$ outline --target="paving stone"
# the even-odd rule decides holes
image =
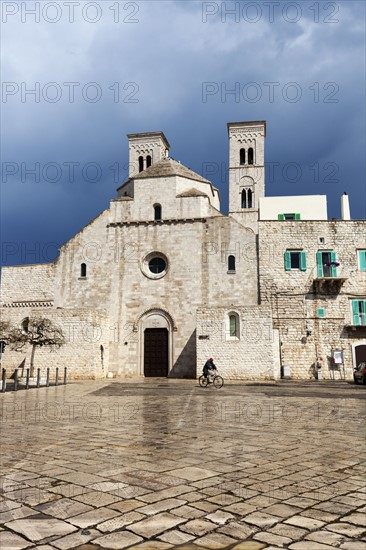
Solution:
[[[259,530],[253,526],[247,524],[243,524],[238,522],[230,522],[229,524],[224,526],[217,529],[218,532],[234,537],[238,539],[245,539],[250,537],[254,533]]]
[[[91,492],[84,494],[79,495],[74,497],[74,500],[94,507],[102,507],[117,503],[119,498],[114,495],[109,494],[98,491],[91,491]]]
[[[52,540],[52,546],[60,550],[68,550],[71,548],[75,548],[82,545],[87,543],[91,540],[100,535],[100,533],[94,529],[83,529],[66,536],[56,540]]]
[[[246,516],[244,520],[245,522],[256,526],[261,528],[265,527],[269,527],[281,521],[282,518],[271,515],[261,511],[257,511],[250,514]]]
[[[85,528],[96,525],[98,523],[100,523],[104,520],[110,519],[120,514],[116,511],[108,508],[97,508],[99,509],[94,509],[82,514],[72,517],[68,518],[68,521],[74,525],[81,528]]]
[[[1,501],[0,502],[0,513],[9,511],[10,510],[21,507],[21,504],[17,502],[10,500],[5,499]]]
[[[4,512],[0,513],[0,524],[4,524],[12,520],[24,518],[34,515],[38,515],[38,512],[28,507],[20,505],[20,507],[14,508],[6,512]]]
[[[25,548],[30,548],[28,547],[33,546],[32,543],[15,534],[5,530],[0,530],[0,548],[3,550],[21,550]]]
[[[287,547],[287,545],[292,543],[293,542],[291,538],[286,537],[278,535],[268,532],[259,532],[261,533],[256,533],[253,537],[255,540],[279,547]]]
[[[165,550],[173,547],[173,545],[162,541],[156,540],[151,540],[137,545],[132,547],[140,550]]]
[[[328,512],[311,508],[312,509],[305,510],[301,512],[301,516],[312,518],[326,523],[329,522],[333,522],[338,520],[339,519],[339,515],[332,514]]]
[[[137,534],[145,537],[146,538],[150,538],[170,529],[185,521],[185,520],[169,513],[165,512],[149,517],[131,525],[127,528]]]
[[[357,512],[340,518],[340,522],[345,522],[350,523],[357,526],[365,526],[366,524],[366,515],[363,513],[357,513]]]
[[[169,543],[173,545],[178,546],[186,543],[190,541],[195,538],[194,536],[188,533],[183,532],[179,530],[171,530],[159,536],[159,540],[160,539]]]
[[[313,530],[318,529],[324,525],[325,525],[325,523],[321,521],[301,515],[297,515],[290,518],[284,521],[286,522],[283,523],[306,528],[304,529]]]
[[[221,494],[207,498],[207,501],[213,503],[218,504],[221,506],[227,506],[236,502],[238,502],[241,500],[237,496],[235,497],[227,493],[223,493],[225,494]]]
[[[192,506],[207,513],[210,513],[215,511],[221,507],[217,504],[215,504],[205,501],[198,501],[191,503],[191,507]]]
[[[105,549],[113,549],[120,550],[127,547],[142,541],[144,540],[142,538],[128,531],[120,531],[113,533],[96,538],[92,540],[93,545],[99,545]],[[91,546],[91,550],[93,550],[94,546]]]
[[[124,513],[137,509],[145,505],[144,504],[143,502],[136,500],[132,499],[130,500],[120,501],[109,505],[108,508]]]
[[[226,524],[229,520],[235,520],[235,516],[227,512],[220,510],[219,510],[215,512],[206,516],[206,519],[215,523],[222,525]]]
[[[45,514],[62,519],[65,519],[85,512],[89,511],[93,509],[92,507],[76,501],[69,499],[65,498],[61,498],[53,502],[48,503],[38,506],[36,509]]]
[[[261,550],[266,547],[266,550],[271,550],[271,548],[264,544],[257,541],[248,540],[250,541],[245,541],[241,542],[234,546],[233,546],[231,550]]]
[[[132,511],[114,518],[108,520],[97,525],[97,529],[103,533],[107,532],[111,532],[124,527],[132,523],[137,522],[145,518],[145,515],[134,511]]]
[[[203,480],[208,477],[212,477],[217,476],[217,472],[204,469],[197,467],[194,466],[190,467],[185,467],[169,471],[170,475],[174,476],[191,481]]]
[[[287,524],[279,523],[268,530],[268,532],[278,535],[291,538],[294,541],[301,539],[309,532],[304,529]]]
[[[351,525],[353,524],[338,522],[340,523],[333,523],[326,526],[326,530],[327,529],[333,532],[340,533],[352,538],[353,537],[357,537],[364,533],[366,529],[357,526]]]
[[[239,515],[243,517],[257,510],[259,508],[256,506],[248,504],[245,502],[239,502],[226,507],[225,505],[224,510]]]
[[[207,513],[206,512],[193,507],[191,506],[185,505],[180,507],[173,510],[174,514],[184,518],[191,519],[198,518],[203,516]]]
[[[333,547],[332,546],[323,544],[322,543],[318,543],[314,541],[304,541],[306,540],[298,542],[291,544],[288,548],[291,550],[329,550]]]
[[[185,485],[180,485],[180,486],[168,488],[160,491],[156,491],[152,493],[148,493],[138,497],[138,499],[144,502],[149,503],[153,503],[165,499],[169,498],[173,498],[181,495],[192,490],[192,487]]]
[[[160,512],[173,509],[183,505],[187,502],[181,499],[166,499],[155,503],[139,508],[139,512],[147,515],[151,515],[156,514]]]
[[[68,534],[76,530],[77,528],[63,521],[53,518],[37,518],[31,517],[29,518],[16,520],[6,524],[5,527],[23,535],[34,542],[39,541],[51,536],[60,536]]]
[[[305,536],[305,540],[314,541],[321,543],[326,544],[337,547],[344,541],[345,541],[346,537],[342,534],[337,533],[333,533],[328,530],[323,530],[312,532]],[[349,540],[351,539],[346,539]]]
[[[189,533],[193,535],[200,536],[204,535],[218,526],[213,523],[203,519],[195,519],[186,523],[179,528],[183,531]]]
[[[297,514],[302,511],[302,509],[298,507],[286,505],[287,504],[276,504],[264,509],[263,512],[276,516],[283,518],[287,518]]]
[[[235,539],[223,534],[217,533],[210,533],[200,538],[195,539],[195,545],[206,548],[212,549],[212,550],[225,548],[232,544],[236,542]]]
[[[364,542],[360,540],[356,541],[349,541],[345,542],[338,547],[342,550],[366,550],[366,542]]]

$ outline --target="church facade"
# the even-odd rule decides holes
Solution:
[[[323,378],[352,378],[353,367],[366,358],[366,221],[350,219],[348,197],[342,197],[342,220],[327,220],[326,196],[266,197],[264,148],[266,121],[228,123],[229,147],[229,215],[221,214],[219,192],[212,183],[169,157],[169,144],[162,131],[128,135],[130,176],[118,191],[110,206],[65,244],[56,260],[49,264],[3,267],[1,287],[1,318],[20,326],[31,316],[47,316],[61,327],[66,337],[66,344],[51,354],[45,347],[37,350],[36,367],[67,367],[72,378],[135,377],[160,377],[195,378],[208,357],[214,357],[222,375],[227,379],[274,380],[284,375],[302,379],[316,378],[320,365]],[[29,361],[31,349],[20,353],[6,348],[2,366],[10,371]]]

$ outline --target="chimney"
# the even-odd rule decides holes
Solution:
[[[349,200],[348,193],[344,192],[341,198],[341,219],[344,220],[349,220],[351,219],[350,212]]]

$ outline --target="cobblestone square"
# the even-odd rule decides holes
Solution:
[[[152,379],[123,381],[113,380],[75,382],[62,386],[1,394],[1,453],[0,546],[2,550],[27,548],[96,550],[112,548],[273,550],[280,547],[295,550],[366,549],[365,424],[365,388],[344,382],[296,382],[258,383],[227,382],[222,389],[200,388],[195,380]]]

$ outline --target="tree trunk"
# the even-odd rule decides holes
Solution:
[[[34,375],[34,358],[35,354],[36,346],[37,345],[33,344],[32,348],[30,364],[30,377],[33,377]]]

